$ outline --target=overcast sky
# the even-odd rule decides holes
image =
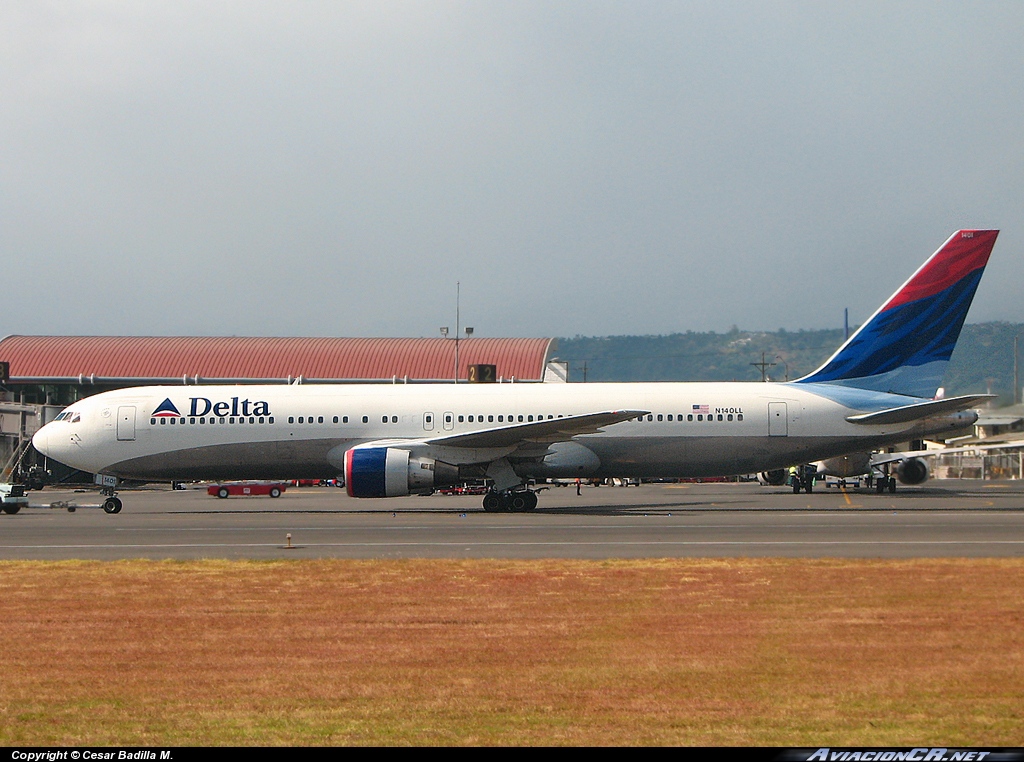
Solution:
[[[0,334],[61,334],[432,336],[455,321],[456,280],[461,282],[461,319],[483,337],[592,335],[840,327],[844,306],[861,322],[958,227],[1003,229],[968,321],[1024,320],[1024,51],[1024,3],[521,2],[55,2],[7,0],[0,5],[0,245],[3,259]]]

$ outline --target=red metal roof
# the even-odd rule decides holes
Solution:
[[[187,383],[210,381],[279,381],[302,377],[305,381],[384,380],[452,380],[454,371],[455,345],[454,339],[186,337],[12,336],[0,340],[0,360],[9,362],[11,383],[98,382],[179,382],[187,375]],[[470,364],[486,363],[497,365],[497,376],[535,382],[542,380],[552,339],[509,339],[467,338],[459,341],[459,379],[466,379]]]

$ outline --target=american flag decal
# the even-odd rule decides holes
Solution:
[[[695,404],[691,406],[694,413],[709,413],[709,406],[705,404],[706,405],[697,405]]]

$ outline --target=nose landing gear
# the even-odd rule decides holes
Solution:
[[[120,512],[122,508],[122,503],[120,499],[116,497],[117,480],[113,477],[103,477],[105,482],[101,489],[101,494],[106,497],[102,505],[103,510],[108,514],[116,514]]]

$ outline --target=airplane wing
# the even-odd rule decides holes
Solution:
[[[991,399],[998,395],[982,394],[975,394],[927,401],[920,403],[868,413],[849,416],[845,419],[850,423],[876,425],[905,423],[926,418],[933,416],[966,410],[981,401]]]
[[[967,445],[947,448],[887,453],[876,453],[871,456],[870,463],[872,467],[914,458],[922,458],[963,453],[977,453],[999,449],[1014,449],[1024,447],[1024,440],[1018,440],[1000,443]]]
[[[574,436],[599,432],[604,427],[646,415],[649,411],[639,410],[624,410],[600,412],[510,425],[478,431],[431,438],[420,440],[423,444],[470,448],[507,448],[525,444],[545,444],[571,440]]]

